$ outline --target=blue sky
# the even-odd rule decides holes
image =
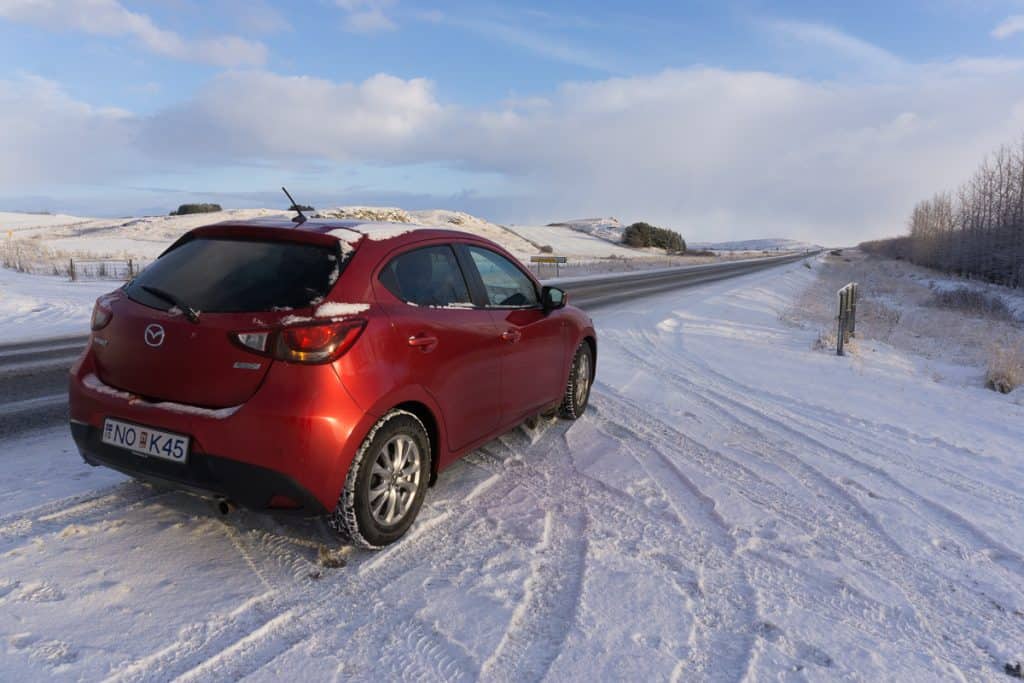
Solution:
[[[386,0],[151,0],[0,0],[0,127],[7,142],[0,151],[0,208],[116,215],[166,211],[184,201],[213,199],[227,206],[281,205],[277,187],[286,183],[300,199],[319,206],[358,203],[463,209],[503,222],[549,221],[595,214],[660,222],[697,239],[784,235],[834,242],[899,232],[913,202],[960,182],[996,145],[1018,141],[1024,130],[1024,1],[953,0],[834,3],[796,1],[487,3]]]

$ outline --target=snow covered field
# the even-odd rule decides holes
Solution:
[[[443,472],[409,538],[382,553],[349,553],[346,568],[327,569],[316,562],[324,534],[319,524],[240,512],[224,518],[199,499],[146,486],[81,464],[63,428],[6,442],[0,497],[0,680],[281,680],[368,679],[625,680],[1005,680],[1003,664],[1024,658],[1024,453],[1024,406],[988,390],[931,381],[913,356],[883,345],[873,352],[844,358],[810,350],[816,331],[785,324],[779,317],[814,282],[815,273],[797,264],[603,309],[594,316],[601,336],[598,379],[587,415],[576,423],[556,422],[514,430]]]
[[[50,273],[49,260],[65,265],[69,256],[90,257],[133,258],[138,261],[151,261],[185,232],[199,226],[231,220],[243,220],[265,217],[292,217],[294,213],[269,209],[236,209],[219,212],[178,216],[154,216],[119,218],[86,218],[70,216],[0,212],[0,248],[11,248],[10,240],[27,242],[28,246],[40,251],[40,272]],[[532,244],[500,226],[461,212],[435,210],[427,211],[412,211],[375,207],[342,207],[312,212],[313,216],[393,221],[445,227],[475,233],[497,242],[519,256],[538,253]],[[584,237],[596,243],[606,244],[600,239]]]
[[[87,335],[90,316],[97,297],[118,287],[121,283],[112,281],[92,282],[70,282],[65,278],[24,274],[0,268],[0,344],[70,335]]]

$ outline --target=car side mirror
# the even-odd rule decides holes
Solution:
[[[566,292],[556,287],[544,286],[542,292],[542,302],[545,313],[562,308],[567,304],[568,296]]]

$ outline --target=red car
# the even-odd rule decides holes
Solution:
[[[596,334],[589,316],[567,304],[564,291],[542,285],[510,254],[485,238],[450,230],[350,221],[309,221],[297,227],[287,220],[264,220],[206,226],[187,233],[131,282],[96,301],[89,346],[71,370],[69,398],[72,434],[85,461],[254,508],[325,515],[343,538],[362,547],[378,548],[399,539],[410,527],[436,474],[462,455],[536,414],[556,410],[569,420],[579,417],[586,407],[595,370]]]

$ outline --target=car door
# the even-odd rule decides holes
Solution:
[[[475,276],[486,298],[486,305],[499,329],[502,345],[502,424],[510,424],[557,400],[561,396],[564,385],[567,329],[561,315],[556,312],[548,314],[543,310],[536,284],[520,267],[504,255],[482,246],[466,244],[460,246],[465,260],[471,263],[471,278]]]
[[[378,281],[389,294],[391,301],[384,305],[406,361],[395,372],[405,376],[403,382],[422,385],[441,409],[450,451],[459,450],[493,432],[501,419],[501,375],[500,354],[503,349],[500,333],[489,311],[473,306],[465,276],[450,244],[433,244],[410,248],[390,256],[378,274]]]

